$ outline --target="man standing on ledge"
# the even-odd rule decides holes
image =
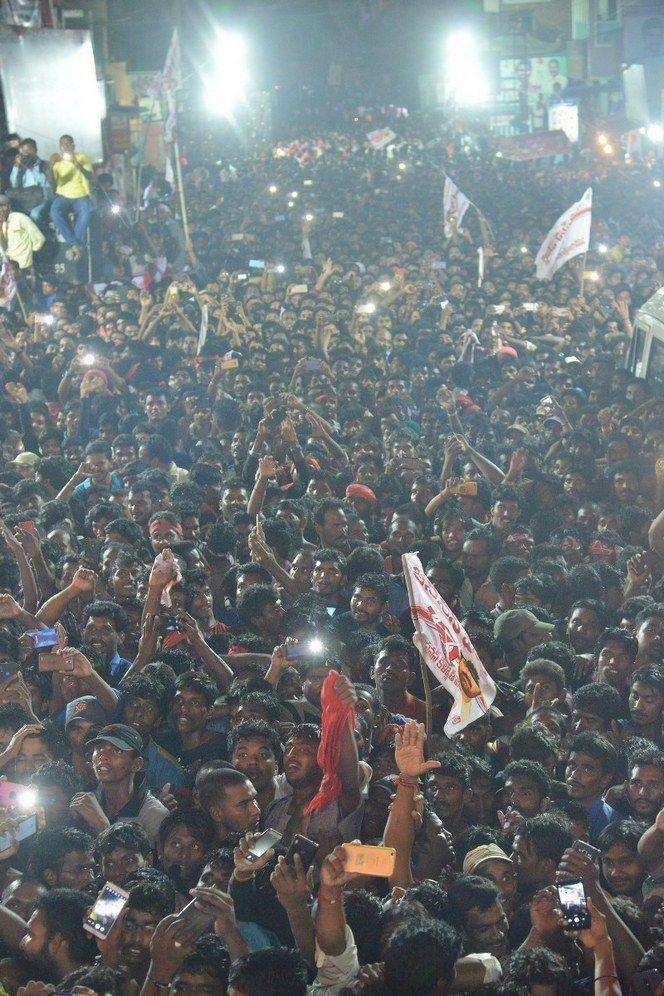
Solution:
[[[76,152],[73,137],[64,134],[59,141],[60,152],[51,157],[50,166],[55,194],[50,210],[50,218],[59,234],[63,237],[68,247],[67,258],[77,260],[83,255],[92,209],[89,180],[92,176],[92,164],[85,154]],[[74,216],[74,227],[69,223],[72,211]]]

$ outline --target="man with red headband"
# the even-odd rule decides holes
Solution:
[[[151,517],[148,528],[150,543],[156,555],[165,549],[181,543],[183,539],[183,528],[177,516],[169,512],[163,511],[156,514]]]

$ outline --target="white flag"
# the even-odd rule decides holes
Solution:
[[[377,129],[367,133],[367,138],[374,149],[378,150],[383,149],[397,138],[396,133],[386,126],[385,128]]]
[[[549,279],[570,259],[587,252],[590,239],[592,202],[592,188],[587,188],[581,199],[560,216],[545,238],[536,257],[536,274],[538,279]]]
[[[477,284],[478,288],[481,288],[483,282],[484,276],[484,265],[485,267],[484,251],[483,247],[478,247],[477,251],[478,253],[478,280]]]
[[[181,86],[182,81],[180,45],[178,31],[174,29],[163,69],[155,74],[148,89],[154,100],[163,95],[176,90]]]
[[[416,552],[402,555],[402,560],[413,622],[416,631],[412,639],[429,669],[453,698],[453,704],[444,727],[445,734],[450,737],[487,713],[496,695],[496,686],[486,670],[463,627],[427,577]]]
[[[446,177],[444,188],[444,232],[446,237],[450,238],[453,233],[452,218],[454,218],[456,229],[459,229],[466,211],[470,203],[469,199],[464,195],[449,177]]]

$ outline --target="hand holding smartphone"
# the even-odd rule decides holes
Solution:
[[[570,929],[575,930],[586,930],[590,928],[591,920],[584,886],[582,880],[578,880],[559,884],[557,888],[561,910]]]
[[[107,938],[125,906],[128,899],[128,893],[111,882],[106,882],[84,920],[83,929],[94,936],[103,940]]]

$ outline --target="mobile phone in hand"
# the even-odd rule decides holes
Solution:
[[[581,880],[558,884],[558,892],[560,907],[569,927],[574,930],[585,930],[589,928],[591,923],[590,913],[588,908],[584,885]]]
[[[128,893],[112,882],[106,882],[99,893],[95,902],[89,911],[83,923],[83,929],[94,936],[102,939],[106,939],[128,900]]]

